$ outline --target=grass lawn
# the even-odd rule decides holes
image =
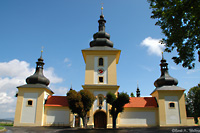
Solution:
[[[0,126],[13,126],[13,123],[0,123]]]
[[[0,126],[0,130],[1,130],[5,128]]]

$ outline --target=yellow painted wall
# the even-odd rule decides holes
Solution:
[[[108,71],[107,69],[108,77],[108,85],[117,85],[117,79],[116,64],[116,56],[114,55],[108,55],[106,56],[108,59]],[[94,84],[94,60],[95,56],[103,56],[101,55],[87,55],[86,58],[87,58],[86,63],[85,78],[85,85],[90,84]]]
[[[114,55],[110,55],[106,57],[108,57],[108,85],[117,85],[117,78],[116,63],[116,56]]]
[[[183,126],[187,125],[186,109],[185,104],[184,91],[182,90],[157,90],[159,91],[155,91],[152,95],[154,97],[156,97],[158,103],[159,109],[159,125],[162,126],[178,126],[182,125]],[[165,96],[177,96],[179,100],[178,102],[179,106],[180,116],[180,124],[166,124],[166,120],[165,103]]]
[[[43,104],[44,102],[44,92],[47,91],[48,91],[49,94],[53,94],[51,92],[44,88],[18,88],[18,94],[16,107],[14,123],[14,126],[43,126],[43,122],[44,108]],[[23,102],[24,97],[24,93],[38,93],[37,103],[36,110],[36,116],[35,123],[21,123],[21,117]]]
[[[194,126],[195,124],[194,118],[192,117],[187,117],[187,125],[190,126]]]
[[[87,57],[86,63],[85,78],[85,84],[94,84],[94,55],[87,55],[86,59]]]
[[[112,51],[106,51],[100,50],[102,51],[96,51],[82,50],[83,56],[86,64],[85,75],[85,85],[94,84],[94,63],[95,59],[94,61],[95,56],[100,56],[98,57],[105,56],[106,56],[108,60],[108,85],[117,85],[117,81],[116,68],[116,64],[118,63],[121,50],[120,52],[120,50]]]

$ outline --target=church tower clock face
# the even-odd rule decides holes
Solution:
[[[103,68],[99,68],[98,70],[98,74],[103,74],[104,73],[104,69]]]

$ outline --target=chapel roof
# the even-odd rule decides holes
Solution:
[[[134,107],[143,108],[150,108],[148,107],[153,108],[154,108],[158,107],[157,102],[155,98],[156,97],[130,97],[130,102],[124,105],[126,106],[123,107],[128,108]]]
[[[47,100],[46,101],[45,106],[54,106],[61,107],[65,107],[69,106],[68,103],[67,97],[65,96],[48,96]]]

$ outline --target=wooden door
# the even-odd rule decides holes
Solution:
[[[94,128],[106,128],[107,126],[107,120],[106,113],[102,111],[98,111],[100,112],[96,112],[94,116]]]

